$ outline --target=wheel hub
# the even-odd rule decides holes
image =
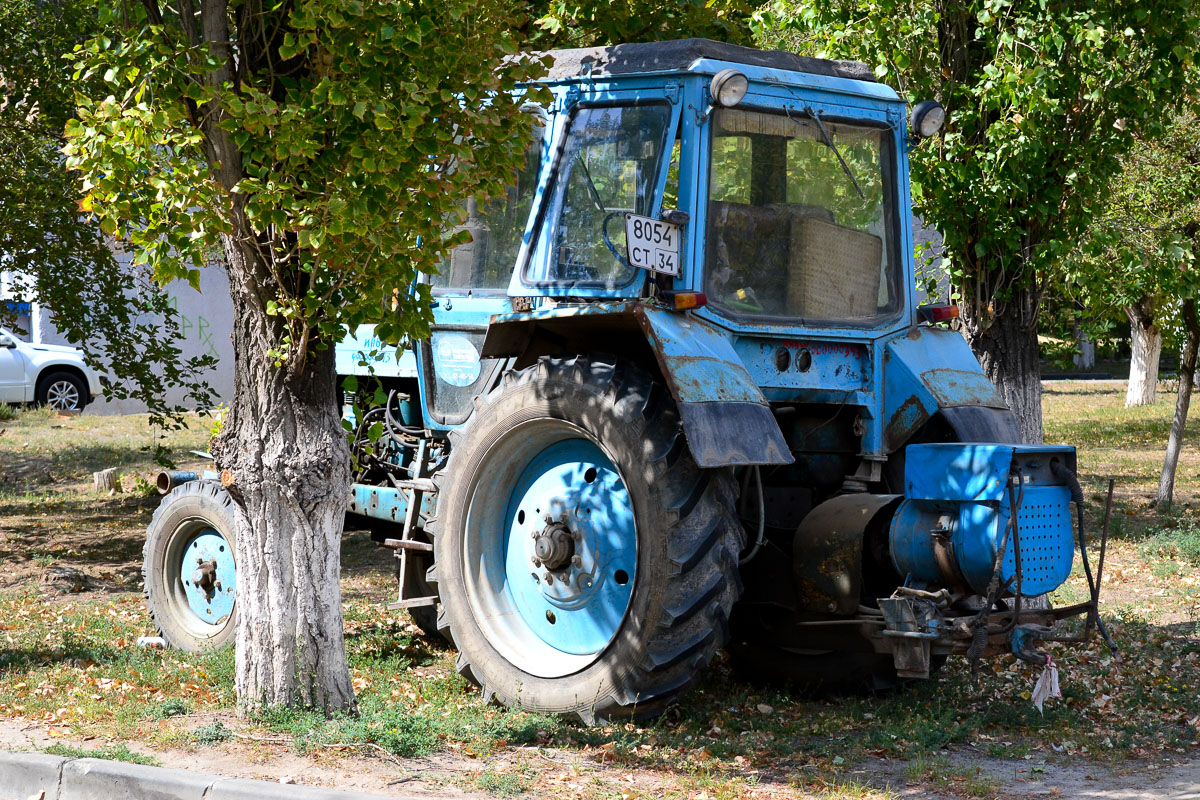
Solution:
[[[198,568],[193,572],[192,582],[198,586],[211,597],[214,591],[220,587],[220,582],[216,579],[217,571],[217,562],[215,558],[205,562],[202,557],[197,557]]]
[[[212,528],[204,528],[189,540],[182,553],[178,579],[181,583],[188,607],[197,621],[209,625],[219,625],[233,612],[236,588],[236,570],[232,548],[221,534]]]
[[[533,562],[535,566],[542,566],[550,570],[561,570],[570,563],[575,553],[575,544],[571,532],[563,522],[552,522],[539,534],[535,534]]]
[[[582,661],[563,660],[575,656],[591,657],[601,653],[620,629],[633,593],[637,566],[637,532],[630,493],[615,466],[596,444],[581,437],[568,436],[543,446],[511,477],[511,483],[497,481],[493,490],[505,500],[503,506],[481,495],[471,514],[481,524],[470,534],[478,549],[465,552],[470,578],[467,587],[478,619],[489,620],[498,645],[531,672],[575,670]],[[494,525],[505,531],[500,539],[493,538]]]

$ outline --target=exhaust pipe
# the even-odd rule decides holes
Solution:
[[[175,488],[185,483],[198,480],[217,480],[219,476],[217,472],[209,470],[199,472],[191,471],[165,471],[158,474],[156,481],[157,489],[161,495],[166,495]]]

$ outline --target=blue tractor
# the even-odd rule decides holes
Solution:
[[[406,350],[388,352],[365,326],[338,347],[339,373],[386,402],[358,414],[357,479],[348,511],[374,520],[374,537],[398,557],[399,596],[392,607],[410,609],[419,626],[454,642],[461,672],[501,704],[595,719],[657,714],[695,683],[722,647],[746,675],[873,688],[930,675],[950,654],[978,659],[1006,652],[1044,663],[1036,641],[1054,636],[1055,620],[1086,613],[1094,621],[1096,601],[1053,611],[1041,597],[1067,580],[1077,544],[1069,503],[1080,501],[1073,447],[1020,445],[1014,418],[958,333],[938,323],[952,307],[917,307],[907,151],[941,125],[941,106],[925,102],[912,109],[863,65],[686,40],[555,52],[546,82],[554,101],[528,109],[535,139],[506,196],[465,209],[470,237],[429,280],[436,299],[432,335]],[[227,638],[235,611],[235,565],[222,559],[221,487],[200,479],[175,488],[152,524],[147,546],[147,588],[164,636],[181,647],[209,646]],[[212,521],[171,511],[172,497],[212,494]]]

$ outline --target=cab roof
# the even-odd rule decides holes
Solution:
[[[812,58],[781,51],[767,51],[698,38],[678,40],[547,51],[553,62],[546,77],[550,80],[568,80],[587,73],[593,76],[661,72],[687,72],[698,60],[709,60],[862,81],[877,82],[872,70],[861,62]]]

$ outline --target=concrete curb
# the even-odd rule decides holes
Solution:
[[[109,760],[86,758],[68,758],[37,753],[20,753],[0,751],[0,800],[24,800],[45,791],[44,800],[380,800],[385,796],[255,780],[232,778],[183,770],[138,765]]]

